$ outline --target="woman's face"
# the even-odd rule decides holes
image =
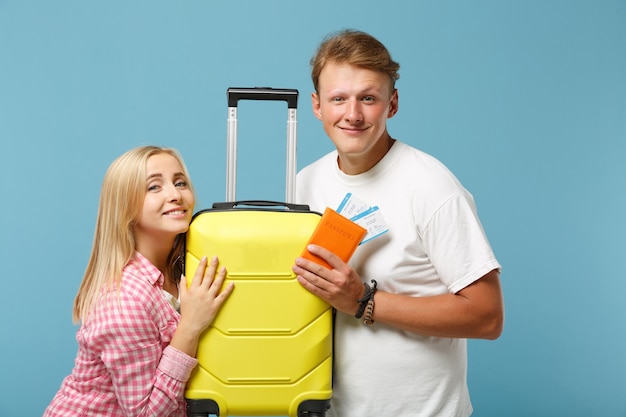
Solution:
[[[138,246],[142,243],[153,240],[171,242],[177,235],[186,231],[190,223],[195,202],[194,196],[182,167],[176,158],[166,152],[151,156],[147,161],[147,169],[146,194],[140,215],[135,225],[135,236]]]

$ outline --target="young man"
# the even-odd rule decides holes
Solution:
[[[329,207],[339,211],[342,207],[371,209],[370,236],[378,236],[361,244],[348,265],[324,248],[311,245],[310,250],[333,266],[329,269],[299,257],[293,269],[303,287],[330,303],[336,309],[333,396],[330,414],[337,417],[424,416],[466,417],[472,413],[466,380],[467,361],[466,338],[496,339],[502,332],[504,311],[499,278],[500,266],[493,253],[477,216],[473,198],[447,168],[434,158],[391,137],[385,123],[398,112],[398,93],[395,87],[399,66],[380,42],[366,33],[348,30],[327,37],[311,61],[314,92],[312,96],[313,111],[337,149],[300,171],[297,182],[297,200],[320,212]]]

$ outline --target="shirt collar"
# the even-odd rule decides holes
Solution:
[[[157,285],[162,288],[164,281],[164,277],[160,270],[155,266],[144,256],[139,252],[135,251],[135,257],[131,261],[137,268],[140,272],[146,279],[151,285],[156,286]]]

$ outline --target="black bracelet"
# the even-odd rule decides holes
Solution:
[[[365,292],[363,297],[356,301],[360,304],[357,312],[355,318],[359,319],[362,317],[370,299],[372,299],[377,289],[377,283],[375,280],[371,280],[374,286],[370,287],[366,282],[363,283],[365,287]]]

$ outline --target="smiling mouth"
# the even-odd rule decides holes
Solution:
[[[348,126],[344,126],[339,128],[342,129],[340,130],[351,132],[361,132],[366,130],[367,129],[362,127]]]
[[[165,212],[164,215],[181,215],[186,213],[186,210],[172,210],[174,211]]]

